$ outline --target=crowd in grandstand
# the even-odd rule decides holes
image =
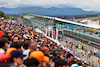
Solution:
[[[44,35],[44,34],[36,32],[33,28],[29,27],[24,23],[17,23],[17,21],[7,20],[8,19],[4,19],[0,21],[0,67],[86,67],[86,63],[83,63],[83,61],[76,59],[75,59],[73,54],[72,54],[68,51],[62,48],[60,44],[58,47],[57,43],[56,43],[50,39],[46,38]]]

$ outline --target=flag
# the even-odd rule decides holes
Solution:
[[[52,31],[52,39],[53,37],[53,29]]]
[[[45,35],[46,33],[46,29],[44,29]]]
[[[58,39],[58,29],[56,27],[56,39]]]
[[[46,29],[46,33],[45,33],[47,36],[47,27]]]
[[[54,37],[55,35],[55,29],[54,31]]]
[[[48,36],[50,36],[50,29],[48,29]]]

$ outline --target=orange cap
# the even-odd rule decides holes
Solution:
[[[9,48],[8,50],[7,48],[6,54],[9,55],[10,55],[10,53],[14,50],[18,50],[15,48]]]
[[[49,62],[50,61],[49,57],[45,56],[44,59],[44,61]]]
[[[48,61],[48,57],[44,56],[43,52],[41,51],[34,51],[30,54],[29,58],[34,58],[38,60],[39,62],[44,61]]]

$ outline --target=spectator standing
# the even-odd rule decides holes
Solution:
[[[67,63],[70,67],[71,65],[71,63],[70,63],[74,58],[74,56],[72,54],[68,53],[67,56]]]
[[[94,55],[97,55],[98,49],[96,48],[94,48]]]
[[[49,65],[50,63],[50,67],[55,67],[55,63],[53,62],[54,56],[51,54],[49,55],[50,61]]]
[[[13,42],[10,47],[11,48],[7,49],[6,54],[10,55],[10,53],[14,50],[18,50],[22,51],[21,48],[21,44],[17,42]]]
[[[5,53],[6,49],[8,46],[8,39],[4,37],[2,38],[0,38],[0,53]]]
[[[24,57],[24,60],[28,58],[29,56],[29,52],[31,51],[35,51],[37,47],[37,43],[35,41],[27,40],[24,42],[24,46],[25,50],[24,49],[23,54],[24,54],[28,56]]]
[[[17,67],[21,66],[21,67],[25,67],[23,64],[23,57],[27,56],[23,54],[22,53],[22,52],[18,50],[15,50],[10,53],[11,57],[9,60],[10,63],[12,63],[8,66],[11,67]],[[22,66],[22,65],[23,65],[24,66]]]

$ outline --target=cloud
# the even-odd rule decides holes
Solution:
[[[100,0],[1,0],[0,3],[0,7],[14,8],[16,7],[29,6],[36,6],[49,7],[75,7],[80,8],[87,11],[99,11],[100,13],[100,6],[99,8],[100,4]]]

